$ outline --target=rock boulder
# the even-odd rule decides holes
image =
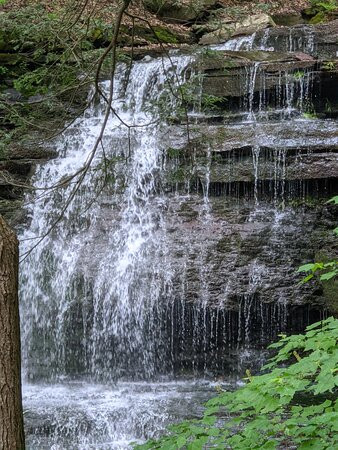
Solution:
[[[257,15],[249,16],[242,20],[237,22],[232,22],[227,19],[218,23],[218,27],[214,30],[202,36],[199,43],[205,45],[216,44],[224,42],[233,37],[241,35],[249,35],[268,27],[275,26],[273,19],[269,15],[265,14],[259,14]]]

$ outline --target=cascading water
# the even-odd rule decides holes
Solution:
[[[27,320],[24,327],[24,357],[29,376],[38,376],[30,368],[34,346],[42,345],[47,355],[49,376],[65,375],[73,364],[75,370],[100,378],[117,378],[132,373],[148,378],[156,372],[156,366],[165,368],[165,356],[154,345],[161,346],[166,332],[155,326],[161,315],[160,298],[170,287],[165,275],[170,273],[170,266],[165,271],[166,261],[165,227],[161,214],[165,201],[160,194],[155,197],[158,187],[161,156],[156,136],[157,126],[146,124],[156,119],[143,111],[148,100],[155,99],[173,70],[171,61],[157,60],[136,64],[130,75],[130,82],[123,93],[124,70],[117,77],[115,88],[117,115],[135,128],[129,134],[117,117],[109,122],[101,151],[97,155],[90,174],[85,180],[58,228],[58,237],[51,232],[22,266],[22,299]],[[41,167],[36,176],[36,186],[42,188],[79,169],[87,159],[93,147],[104,113],[104,104],[92,107],[86,114],[86,118],[80,119],[57,145],[60,151],[66,149],[64,157]],[[31,226],[23,236],[23,254],[31,243],[29,239],[43,234],[57,216],[72,187],[72,183],[67,189],[53,194],[49,200],[35,200]],[[88,206],[99,189],[97,171],[100,177],[106,177],[104,163],[108,166],[115,165],[114,175],[116,179],[111,188],[118,199],[118,204]],[[82,349],[81,362],[85,366],[76,368],[77,361],[69,361],[75,357],[67,355],[70,332],[74,341]],[[180,58],[174,68],[179,74],[189,62],[188,58]],[[119,224],[114,223],[98,237],[99,228],[104,228],[114,218]],[[102,202],[109,202],[109,191],[105,190]],[[34,338],[35,333],[42,338],[38,344]],[[32,297],[35,287],[39,285],[39,292]],[[75,318],[79,328],[72,331]],[[46,312],[41,321],[41,308]],[[122,175],[125,187],[120,185]]]
[[[23,351],[25,372],[28,379],[57,380],[81,378],[107,381],[123,378],[140,380],[172,372],[169,342],[173,334],[167,315],[171,310],[170,283],[171,269],[166,257],[167,252],[165,227],[162,212],[166,204],[160,188],[160,168],[162,156],[157,139],[158,127],[152,123],[158,119],[147,111],[146,105],[157,98],[165,82],[176,83],[176,76],[181,77],[189,61],[188,56],[174,59],[144,61],[135,65],[131,71],[129,84],[125,88],[126,69],[121,67],[115,79],[114,109],[121,119],[134,127],[129,134],[116,116],[109,121],[102,146],[75,198],[63,216],[56,232],[52,231],[23,263],[21,271],[21,299],[23,307]],[[153,435],[174,413],[175,396],[186,398],[188,412],[190,398],[198,397],[199,388],[186,385],[123,384],[114,389],[71,382],[64,386],[58,385],[52,388],[39,385],[38,406],[35,402],[36,387],[25,385],[24,394],[27,404],[33,409],[39,420],[28,440],[32,448],[64,448],[68,446],[82,448],[95,444],[103,448],[126,448],[129,441]],[[101,127],[105,106],[103,102],[92,106],[58,141],[59,158],[39,167],[35,176],[35,187],[42,188],[54,184],[80,169],[89,157]],[[29,250],[35,238],[43,235],[57,218],[64,203],[72,191],[73,186],[71,182],[63,190],[32,199],[31,225],[22,236],[22,254]],[[112,181],[95,200],[102,177],[111,177]],[[46,414],[46,404],[53,405],[53,417]],[[126,390],[131,397],[133,414],[124,394]],[[68,398],[77,398],[75,412]],[[208,394],[208,388],[203,388],[202,397]],[[153,411],[148,419],[148,409]]]
[[[310,54],[315,53],[316,49],[315,34],[312,26],[300,25],[302,26],[290,27],[287,33],[285,33],[285,27],[271,28],[270,27],[250,35],[236,37],[223,43],[210,46],[214,50],[247,51],[251,51],[260,50],[272,52],[277,48],[281,51],[288,52],[302,52]]]
[[[174,92],[178,84],[194,78],[191,67],[194,57],[174,54],[169,58],[146,58],[134,64],[129,75],[126,66],[120,65],[114,81],[114,116],[109,120],[102,143],[79,190],[58,224],[27,258],[21,267],[21,292],[23,331],[23,351],[25,375],[24,398],[27,414],[28,449],[120,449],[130,448],[130,442],[156,436],[169,422],[200,414],[200,403],[212,394],[214,384],[201,379],[237,374],[239,366],[257,366],[264,356],[260,349],[279,332],[293,327],[286,299],[297,290],[290,263],[290,249],[295,241],[304,242],[303,219],[284,204],[291,187],[286,182],[289,151],[306,152],[309,145],[318,143],[312,129],[327,131],[326,146],[337,143],[330,121],[307,122],[290,114],[292,108],[303,113],[310,97],[311,76],[305,71],[296,75],[281,73],[273,95],[268,90],[263,62],[253,63],[247,70],[243,121],[220,125],[225,147],[229,137],[231,153],[219,156],[209,141],[202,157],[196,150],[183,157],[171,147],[176,124],[162,123],[156,107],[163,106],[163,90]],[[90,156],[101,128],[106,105],[102,100],[94,103],[55,143],[60,157],[37,168],[35,186],[42,189],[63,180],[63,187],[28,198],[30,226],[21,236],[23,255],[57,220],[77,180],[68,177],[82,168]],[[218,49],[235,51],[256,48],[254,35],[227,42]],[[203,118],[202,103],[203,91],[201,82],[198,87],[198,113]],[[270,35],[268,30],[259,40],[261,48],[269,45]],[[176,99],[165,97],[165,107],[175,111]],[[186,127],[178,124],[184,143],[187,139]],[[277,120],[269,122],[271,104]],[[280,287],[280,272],[288,281]],[[305,143],[302,133],[308,129],[309,137]],[[109,83],[102,83],[102,90],[109,91]],[[196,118],[195,103],[189,116]],[[307,317],[296,329],[311,320]],[[185,376],[185,381],[172,381]]]
[[[254,94],[256,90],[256,86],[257,76],[259,69],[260,64],[259,62],[255,62],[249,69],[248,84],[248,109],[249,113],[248,116],[248,120],[250,121],[255,119],[255,116],[253,110],[254,106],[253,101],[254,103]]]
[[[287,51],[291,52],[302,51],[306,53],[312,54],[315,50],[314,37],[314,33],[312,27],[304,27],[302,35],[294,36],[294,30],[290,27],[289,38],[289,43]]]
[[[213,50],[229,50],[233,51],[248,50],[252,50],[256,36],[256,32],[251,35],[246,36],[242,36],[238,38],[231,39],[224,43],[210,46]]]

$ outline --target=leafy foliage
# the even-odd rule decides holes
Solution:
[[[311,0],[311,7],[305,10],[308,15],[312,17],[310,21],[311,24],[315,24],[319,23],[324,22],[329,19],[331,15],[335,14],[338,10],[338,0]]]
[[[50,14],[40,5],[36,5],[12,10],[0,15],[0,52],[3,64],[0,68],[0,112],[5,118],[5,123],[14,140],[30,138],[35,130],[57,131],[69,118],[73,117],[77,109],[81,110],[85,102],[86,86],[92,81],[93,65],[98,57],[98,50],[94,49],[96,23],[91,23],[85,27],[79,22],[71,26],[70,19],[61,14]],[[12,85],[21,94],[15,94],[15,102],[8,101],[8,87]],[[7,141],[0,135],[0,146],[7,146]],[[41,95],[27,103],[27,98],[37,95]],[[9,86],[7,79],[11,82]]]
[[[153,440],[134,448],[141,450],[159,449],[166,450],[180,449],[195,450],[204,448],[225,449],[267,449],[288,448],[294,446],[299,449],[335,449],[335,439],[338,429],[338,402],[337,398],[338,374],[338,320],[332,317],[307,327],[304,335],[282,336],[280,341],[269,346],[278,352],[263,369],[267,372],[258,376],[252,376],[248,370],[247,385],[233,392],[222,392],[207,403],[203,418],[199,420],[186,421],[170,428],[170,434],[158,440]]]
[[[338,196],[335,196],[329,200],[328,203],[334,203],[336,206],[338,203]]]
[[[293,77],[297,80],[298,80],[298,81],[303,79],[305,75],[305,72],[303,71],[297,71],[293,73]]]
[[[92,71],[92,65],[98,58],[96,48],[99,43],[109,41],[112,31],[112,27],[102,30],[99,21],[90,21],[86,27],[82,22],[71,24],[71,18],[65,19],[66,15],[48,13],[42,6],[36,5],[5,13],[0,15],[0,53],[11,56],[16,54],[16,60],[7,69],[7,77],[14,80],[15,88],[25,96],[56,92],[64,88],[78,85],[78,74],[84,75]]]
[[[311,0],[311,4],[313,8],[317,8],[315,9],[319,11],[318,12],[322,11],[327,12],[333,12],[337,10],[338,8],[338,2],[335,0],[328,0],[324,1],[320,0]]]
[[[331,279],[338,275],[338,261],[331,261],[327,263],[318,262],[320,263],[311,263],[303,265],[298,269],[298,272],[304,272],[309,274],[301,281],[304,283],[310,280],[318,273],[321,281],[326,281]]]

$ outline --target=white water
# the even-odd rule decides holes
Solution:
[[[258,50],[274,52],[277,45],[277,40],[281,40],[279,47],[286,52],[302,52],[312,54],[316,51],[315,35],[312,27],[308,26],[303,26],[300,28],[296,26],[295,28],[290,27],[288,35],[281,34],[281,36],[275,35],[270,31],[274,29],[269,27],[264,30],[249,35],[236,37],[229,40],[223,43],[216,44],[209,47],[215,50],[246,51]]]
[[[187,417],[197,417],[201,415],[202,409],[201,405],[215,392],[216,384],[204,382],[189,382],[126,383],[121,382],[112,386],[74,382],[52,385],[24,385],[23,392],[25,404],[29,406],[29,410],[25,414],[26,423],[35,431],[28,434],[27,445],[27,450],[63,450],[67,449],[78,450],[96,449],[105,450],[120,450],[130,448],[133,442],[139,443],[156,436],[169,424]]]
[[[161,155],[157,141],[158,128],[154,124],[131,130],[129,144],[127,130],[115,116],[108,123],[103,143],[94,160],[90,172],[57,228],[49,234],[22,265],[22,284],[21,297],[25,319],[23,323],[24,364],[30,376],[31,353],[36,354],[37,349],[31,347],[41,345],[44,350],[43,358],[48,361],[46,369],[51,378],[69,372],[66,364],[73,364],[67,355],[75,315],[81,322],[71,338],[74,345],[82,345],[82,355],[83,371],[97,378],[117,378],[130,372],[148,377],[156,372],[156,365],[163,363],[166,355],[159,354],[153,346],[156,341],[162,339],[153,323],[159,319],[160,295],[168,289],[166,276],[171,270],[162,270],[166,265],[165,227],[161,214],[165,201],[157,190],[156,177],[160,169]],[[146,112],[145,107],[152,100],[156,100],[167,79],[176,84],[173,67],[180,77],[190,58],[181,58],[171,61],[153,60],[136,64],[132,70],[127,90],[123,88],[126,68],[122,67],[116,79],[114,107],[123,121],[131,125],[145,125],[157,117]],[[60,157],[38,168],[34,184],[40,188],[55,184],[62,178],[77,171],[89,157],[99,133],[105,109],[102,104],[91,107],[84,118],[78,120],[56,144]],[[46,198],[34,199],[31,225],[21,238],[23,244],[20,252],[24,255],[34,241],[28,239],[43,235],[56,218],[74,187],[70,185]],[[114,177],[97,202],[90,206],[103,178],[106,164],[107,176]],[[82,302],[80,318],[74,308],[78,308],[79,296]],[[36,343],[35,333],[44,341]]]
[[[254,33],[254,34],[246,36],[239,36],[241,37],[231,39],[223,43],[215,45],[211,45],[210,48],[214,50],[218,50],[223,51],[223,50],[238,51],[245,50],[245,51],[254,49],[253,48],[254,42],[255,41],[256,33]]]

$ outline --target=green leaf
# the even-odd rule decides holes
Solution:
[[[312,330],[316,328],[322,327],[324,323],[324,321],[320,321],[306,327],[306,330]]]
[[[301,282],[303,284],[304,284],[311,280],[314,276],[314,274],[309,274],[309,275],[302,279]]]
[[[187,439],[183,436],[179,436],[181,437],[178,437],[176,444],[177,442],[177,448],[179,449],[185,446],[185,445],[187,441]]]
[[[314,268],[315,270],[316,264],[314,263],[310,263],[303,265],[298,268],[297,272],[305,272],[312,271]]]
[[[330,271],[332,272],[328,272],[320,276],[320,280],[323,281],[329,280],[333,278],[337,275],[337,271]]]
[[[206,416],[202,419],[202,423],[206,425],[212,425],[216,422],[217,418],[216,417],[211,415],[212,416]]]
[[[220,434],[221,430],[218,428],[215,427],[210,429],[207,432],[207,434],[210,436],[218,436]]]
[[[210,407],[205,410],[204,415],[205,416],[209,416],[214,414],[218,412],[219,410],[219,406],[212,406],[214,407]]]
[[[277,448],[278,444],[278,441],[272,441],[270,440],[266,442],[265,443],[264,445],[259,448],[263,449],[261,450],[266,449],[264,450],[273,449]]]
[[[338,195],[336,196],[335,196],[326,202],[329,203],[334,203],[336,206],[338,203]]]

